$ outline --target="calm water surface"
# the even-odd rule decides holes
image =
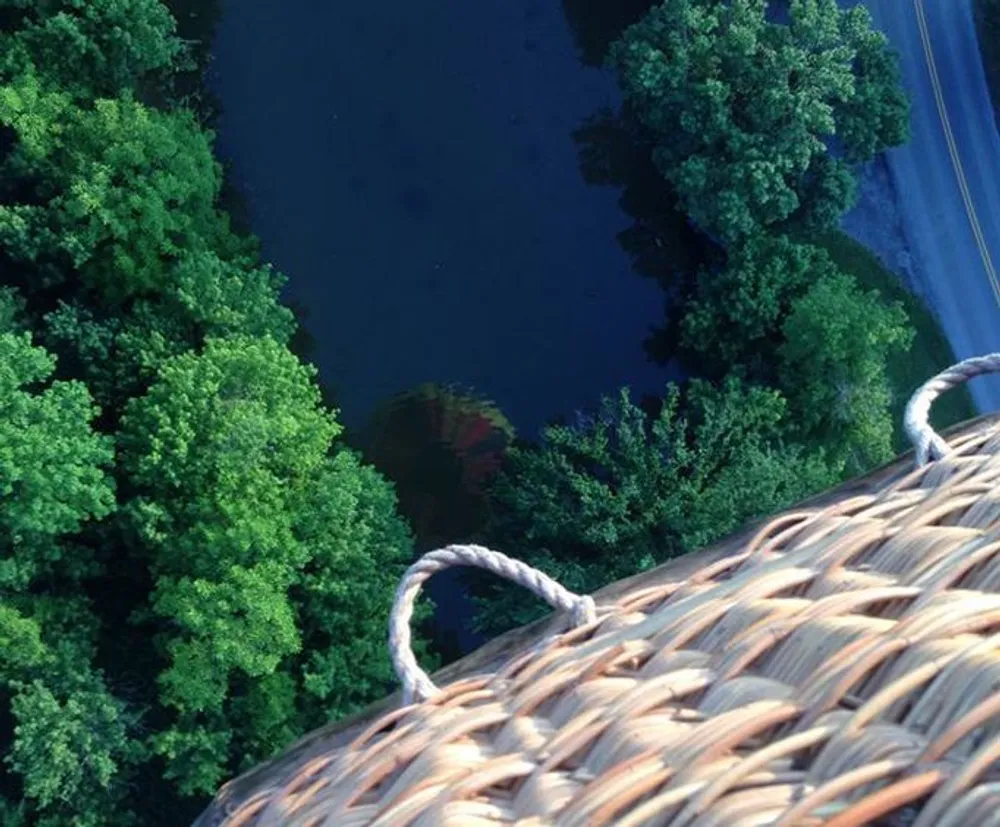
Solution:
[[[524,436],[558,414],[593,405],[600,395],[628,383],[637,393],[661,391],[668,374],[646,360],[641,344],[649,326],[662,320],[664,298],[654,282],[635,275],[615,236],[631,222],[617,207],[618,191],[584,183],[571,133],[601,106],[618,106],[614,80],[607,72],[582,65],[558,0],[447,0],[369,3],[322,0],[245,0],[230,4],[217,35],[212,83],[223,103],[218,149],[232,161],[234,179],[247,196],[253,229],[262,239],[264,256],[290,277],[286,296],[308,308],[307,327],[317,342],[311,357],[334,392],[346,425],[361,427],[379,401],[424,381],[456,382],[473,387],[495,400]]]

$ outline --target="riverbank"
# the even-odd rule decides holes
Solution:
[[[901,426],[905,405],[913,391],[929,378],[957,361],[953,349],[928,301],[926,274],[918,257],[914,256],[902,216],[899,191],[883,154],[858,171],[858,203],[841,221],[841,231],[825,234],[814,241],[827,249],[834,261],[844,270],[851,273],[865,288],[878,290],[886,301],[899,301],[903,306],[916,332],[912,348],[906,357],[892,360],[888,367],[894,397],[892,410],[897,451],[909,448]],[[976,416],[976,409],[967,385],[943,396],[935,405],[935,422],[943,428]]]

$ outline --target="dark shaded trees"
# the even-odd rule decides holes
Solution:
[[[32,67],[42,72],[59,88],[84,99],[111,96],[133,89],[148,74],[183,66],[184,45],[175,35],[176,24],[168,9],[158,0],[6,0],[0,0],[0,72],[6,78],[16,77]]]
[[[659,412],[652,416],[631,402],[627,389],[603,400],[595,416],[581,414],[573,424],[546,428],[539,446],[512,449],[509,465],[494,486],[494,516],[487,533],[494,548],[512,553],[556,578],[568,588],[583,594],[721,538],[748,520],[762,516],[825,488],[838,479],[842,468],[820,450],[808,450],[784,439],[786,402],[777,391],[748,385],[733,375],[717,386],[696,379],[686,390],[670,386]],[[478,621],[484,630],[496,633],[541,616],[547,609],[518,588],[475,576],[480,611]]]
[[[115,508],[113,483],[108,472],[113,460],[111,440],[91,429],[96,409],[83,383],[51,381],[55,360],[32,343],[28,333],[14,333],[9,319],[0,332],[0,638],[5,653],[0,668],[0,697],[5,701],[0,723],[5,731],[5,765],[0,774],[0,816],[5,824],[104,825],[105,813],[119,805],[127,792],[122,780],[146,752],[136,736],[137,715],[111,694],[102,673],[92,666],[99,630],[92,608],[80,584],[100,571],[98,557],[73,539],[86,523],[108,517]]]
[[[724,375],[736,364],[746,365],[755,381],[773,379],[777,349],[781,342],[781,328],[794,300],[802,295],[815,280],[837,272],[825,251],[812,245],[796,243],[784,236],[760,234],[730,248],[724,267],[698,272],[692,295],[676,312],[678,354],[687,370],[716,379]]]
[[[791,0],[788,25],[769,21],[767,0],[665,0],[629,29],[610,51],[629,105],[655,140],[654,161],[677,193],[686,212],[704,230],[729,242],[794,218],[818,229],[829,227],[852,203],[855,194],[848,162],[870,159],[880,149],[901,143],[907,136],[907,103],[899,87],[897,66],[883,35],[871,29],[870,17],[862,5],[842,12],[834,0]],[[830,151],[835,137],[842,158]]]
[[[901,305],[884,302],[877,291],[863,291],[854,278],[840,271],[823,249],[781,236],[759,235],[731,249],[729,263],[719,271],[700,273],[694,295],[678,316],[678,351],[685,365],[718,379],[737,366],[752,380],[779,389],[789,402],[788,434],[824,446],[846,461],[848,473],[860,473],[892,457],[891,392],[887,375],[888,361],[905,355],[915,336]]]

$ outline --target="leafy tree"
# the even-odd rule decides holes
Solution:
[[[95,827],[125,820],[125,813],[114,816],[115,797],[121,798],[124,792],[120,774],[144,755],[141,745],[131,737],[132,720],[121,702],[109,694],[98,677],[91,677],[91,686],[81,686],[62,699],[40,680],[18,686],[10,704],[15,722],[15,737],[8,760],[11,769],[23,778],[24,796],[43,814],[38,823],[51,826],[69,824],[75,827]]]
[[[870,15],[862,5],[843,12],[834,0],[790,0],[788,25],[768,21],[768,0],[664,0],[613,45],[609,59],[618,70],[626,100],[643,125],[655,136],[654,161],[677,193],[684,208],[699,226],[729,242],[792,218],[826,227],[848,208],[854,199],[853,181],[846,162],[869,158],[880,149],[902,142],[906,135],[907,104],[898,83],[898,70],[883,35],[871,29]],[[834,135],[845,161],[830,155]]]
[[[78,573],[84,562],[77,556],[67,559],[52,538],[76,532],[84,522],[110,514],[114,506],[113,490],[103,468],[112,461],[111,441],[92,432],[90,422],[97,413],[85,386],[77,382],[53,382],[39,392],[36,388],[50,379],[55,361],[45,351],[32,345],[29,334],[0,333],[0,496],[4,505],[0,512],[0,546],[5,551],[0,564],[0,588],[23,590],[38,577],[57,571]]]
[[[153,747],[167,762],[168,774],[184,793],[209,792],[222,780],[236,750],[226,703],[236,679],[252,682],[274,672],[283,659],[300,652],[301,642],[288,589],[310,554],[296,534],[294,520],[304,489],[323,466],[331,441],[340,430],[330,414],[321,410],[311,371],[271,339],[234,338],[208,341],[203,354],[187,353],[164,362],[149,392],[128,405],[119,440],[130,478],[140,493],[128,506],[132,521],[152,555],[149,567],[157,581],[145,619],[169,618],[170,623],[156,636],[171,665],[160,676],[160,703],[176,712],[176,723],[153,736]]]
[[[0,15],[7,24],[0,35],[0,72],[9,80],[31,66],[42,72],[53,84],[82,98],[113,96],[124,90],[133,88],[146,73],[171,68],[182,55],[182,44],[174,35],[175,21],[160,0],[0,0]]]
[[[773,379],[773,367],[782,338],[782,326],[795,300],[803,295],[816,280],[838,272],[825,250],[811,245],[797,243],[784,236],[757,234],[730,248],[726,265],[716,272],[700,272],[693,295],[679,310],[683,314],[678,322],[679,354],[688,369],[716,378],[723,376],[735,365],[746,365],[754,378]]]
[[[184,254],[169,267],[161,292],[136,299],[127,309],[95,307],[83,301],[61,302],[57,309],[45,315],[44,342],[73,366],[73,375],[82,377],[106,411],[116,411],[124,400],[143,393],[161,365],[169,358],[201,346],[206,338],[220,338],[233,335],[268,336],[280,344],[289,344],[296,329],[293,313],[279,303],[279,293],[286,277],[267,266],[250,267],[241,262],[223,261],[213,252]]]
[[[9,699],[12,730],[5,749],[5,772],[0,773],[0,814],[9,823],[96,825],[109,823],[106,813],[117,808],[125,793],[122,780],[142,755],[141,745],[130,736],[136,720],[106,688],[102,675],[92,667],[98,625],[89,602],[81,595],[66,597],[67,588],[100,571],[98,560],[86,549],[68,539],[85,524],[113,512],[114,491],[105,469],[113,459],[111,441],[90,429],[96,409],[84,385],[78,382],[50,382],[55,360],[41,348],[32,345],[29,333],[16,333],[18,302],[12,291],[3,291],[4,331],[0,328],[0,642],[6,652],[0,670],[0,694]]]
[[[129,404],[118,441],[132,483],[144,492],[129,507],[145,539],[159,549],[152,568],[159,574],[212,578],[225,572],[227,563],[251,566],[263,561],[297,565],[305,559],[290,527],[290,504],[308,479],[319,470],[334,437],[342,431],[332,415],[321,408],[318,390],[312,382],[316,369],[301,364],[289,351],[269,338],[234,337],[209,341],[201,354],[187,353],[164,362],[149,392]]]
[[[215,610],[213,636],[230,654],[248,653],[243,668],[260,672],[252,681],[234,673],[227,690],[214,664],[203,662],[208,642],[194,638],[199,648],[177,646],[172,650],[186,660],[163,675],[164,697],[178,706],[177,724],[152,737],[153,748],[168,761],[168,774],[186,792],[213,792],[222,778],[222,768],[243,771],[271,755],[307,731],[355,712],[393,688],[395,680],[386,648],[386,632],[392,596],[402,571],[412,557],[412,541],[405,525],[395,512],[395,496],[390,485],[352,452],[340,450],[326,460],[312,485],[305,491],[296,529],[310,557],[297,571],[287,594],[297,622],[297,633],[288,627],[280,600],[266,581],[230,592],[238,607],[262,604],[260,634],[242,642],[247,632],[225,616],[216,600],[189,600],[185,617],[208,619],[207,611]],[[266,654],[262,637],[276,628],[292,651],[272,672],[258,658]],[[437,659],[428,655],[425,642],[417,640],[415,651],[426,668],[433,669]],[[415,623],[425,618],[432,607],[425,601],[416,613]],[[177,593],[164,589],[160,592],[172,601]],[[264,616],[274,608],[277,622]],[[241,641],[240,646],[226,646],[226,641]],[[212,587],[202,580],[206,593]]]
[[[860,474],[892,457],[891,393],[886,370],[889,359],[908,350],[914,334],[902,305],[885,303],[877,291],[862,291],[854,278],[841,272],[823,249],[777,236],[755,236],[732,248],[726,267],[715,273],[702,273],[679,324],[680,355],[685,364],[716,378],[737,366],[753,379],[779,389],[790,405],[785,430],[795,438],[824,446],[843,461],[851,473]]]
[[[160,704],[174,713],[174,722],[150,738],[152,747],[167,763],[167,774],[185,794],[212,792],[240,755],[246,764],[259,761],[305,729],[365,703],[384,691],[390,677],[384,638],[393,585],[412,552],[409,534],[394,513],[395,499],[384,481],[349,454],[330,450],[341,428],[321,404],[312,369],[304,365],[271,337],[209,339],[202,353],[187,353],[165,360],[148,392],[127,405],[118,445],[138,495],[125,508],[150,554],[149,568],[157,581],[148,606],[134,619],[149,624],[170,666],[159,676]]]
[[[116,302],[163,287],[172,263],[186,253],[213,249],[225,258],[241,253],[240,246],[231,236],[225,216],[215,208],[221,179],[219,166],[212,156],[211,136],[201,131],[190,113],[149,110],[125,94],[117,99],[99,99],[86,109],[75,105],[64,93],[46,91],[36,76],[27,74],[0,88],[0,123],[12,130],[16,143],[0,166],[6,185],[0,208],[0,239],[6,256],[22,268],[22,285],[29,294],[37,287],[63,283],[73,271],[105,301]]]
[[[177,71],[188,69],[171,17],[156,0],[0,0],[0,264],[0,392],[0,640],[7,654],[0,666],[0,824],[48,827],[177,823],[186,805],[328,719],[353,712],[392,688],[385,633],[394,587],[412,553],[412,537],[397,513],[392,486],[337,442],[341,426],[321,404],[314,373],[287,350],[296,332],[293,315],[277,301],[284,278],[259,262],[257,241],[234,234],[220,206],[220,168],[212,155],[212,137],[178,101]]]
[[[0,286],[0,333],[16,333],[23,332],[26,327],[22,319],[25,309],[25,303],[23,297],[13,288]]]
[[[395,686],[396,681],[386,647],[389,612],[399,578],[414,556],[409,528],[397,514],[397,498],[392,486],[353,452],[340,450],[325,463],[311,488],[299,518],[298,531],[311,555],[292,591],[300,613],[304,647],[294,666],[305,691],[300,703],[314,726],[342,715],[351,714]],[[426,668],[433,669],[437,659],[428,653],[426,641],[417,639],[413,649]],[[422,600],[414,616],[414,628],[433,610],[430,601]]]
[[[783,326],[784,341],[779,349],[781,385],[795,414],[792,419],[800,433],[820,440],[844,460],[850,473],[861,474],[893,457],[893,422],[890,413],[891,393],[887,372],[889,359],[906,353],[915,336],[901,303],[885,304],[877,291],[862,291],[852,277],[838,273],[820,278],[805,295],[796,300]]]
[[[109,692],[102,674],[91,667],[97,624],[92,608],[79,598],[34,597],[0,597],[0,642],[5,643],[5,662],[0,674],[4,697],[10,701],[10,733],[0,779],[0,824],[72,825],[81,827],[134,824],[134,812],[124,805],[130,777],[136,765],[145,758],[145,749],[136,737],[140,718]]]
[[[842,22],[842,34],[846,43],[854,52],[853,70],[855,77],[854,95],[836,108],[837,133],[843,149],[850,160],[869,161],[885,148],[904,144],[909,138],[909,105],[902,87],[902,79],[896,54],[887,47],[887,38],[880,31],[872,29],[870,16],[862,5],[857,13],[844,15]]]
[[[677,386],[670,386],[661,410],[652,418],[633,404],[625,388],[614,398],[603,398],[597,417],[581,416],[575,425],[547,427],[538,448],[522,447],[512,450],[509,465],[494,485],[496,512],[487,536],[490,543],[549,573],[571,590],[587,594],[601,586],[717,540],[747,521],[785,507],[837,481],[842,469],[818,453],[782,441],[786,403],[777,391],[747,385],[732,375],[718,387],[696,379],[683,395]],[[545,610],[519,590],[477,577],[473,579],[480,607],[478,624],[494,633],[533,619]]]

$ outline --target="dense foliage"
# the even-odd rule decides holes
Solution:
[[[221,169],[213,155],[213,138],[190,111],[165,104],[173,74],[192,68],[168,9],[156,0],[0,0],[0,267],[0,633],[6,654],[0,670],[0,824],[45,827],[184,823],[229,775],[267,757],[307,731],[382,696],[393,683],[384,635],[395,584],[413,552],[390,485],[343,444],[335,413],[323,405],[314,370],[290,350],[296,322],[277,297],[284,278],[257,259],[255,240],[235,234],[220,203]]]
[[[53,85],[82,99],[113,96],[133,88],[150,73],[175,71],[183,66],[183,43],[175,36],[176,24],[167,7],[156,0],[0,0],[3,28],[0,38],[0,51],[4,78],[16,77],[31,67],[42,70]]]
[[[218,165],[212,157],[211,136],[202,131],[190,112],[160,112],[142,105],[129,94],[78,105],[66,93],[49,91],[38,77],[25,74],[0,89],[0,123],[10,130],[15,142],[0,168],[6,189],[17,188],[14,201],[0,208],[0,239],[7,257],[32,276],[28,286],[54,286],[69,279],[79,279],[105,303],[119,303],[137,295],[162,290],[169,282],[170,265],[183,255],[210,250],[237,253],[240,242],[229,234],[226,218],[216,207],[220,184]]]
[[[695,379],[685,392],[671,385],[658,413],[651,415],[634,404],[625,390],[603,400],[596,416],[580,414],[572,424],[546,428],[539,447],[513,449],[508,467],[495,483],[495,513],[490,531],[493,544],[546,571],[572,590],[585,593],[716,540],[743,524],[828,487],[840,477],[842,467],[819,451],[810,451],[784,441],[786,403],[777,391],[748,385],[733,375],[718,386]],[[541,608],[523,592],[490,582],[480,584],[480,626],[489,631],[500,631],[541,615]]]
[[[731,250],[728,264],[717,272],[700,273],[695,291],[681,319],[679,355],[684,364],[718,378],[739,365],[751,379],[777,388],[789,401],[787,434],[812,443],[828,445],[831,452],[847,462],[849,472],[858,473],[888,460],[892,454],[892,423],[888,413],[891,400],[886,368],[889,359],[903,356],[914,336],[901,305],[884,303],[876,291],[863,291],[852,277],[840,272],[823,248],[794,242],[783,236],[756,235]]]
[[[728,242],[793,218],[817,228],[830,227],[854,201],[854,182],[848,163],[868,159],[881,149],[902,143],[907,137],[907,103],[898,83],[898,69],[882,34],[872,29],[869,13],[862,5],[843,12],[834,0],[790,0],[788,23],[773,22],[768,0],[665,0],[629,29],[611,49],[611,60],[619,71],[625,96],[640,122],[656,138],[654,161],[676,192],[686,212],[702,228]]]

